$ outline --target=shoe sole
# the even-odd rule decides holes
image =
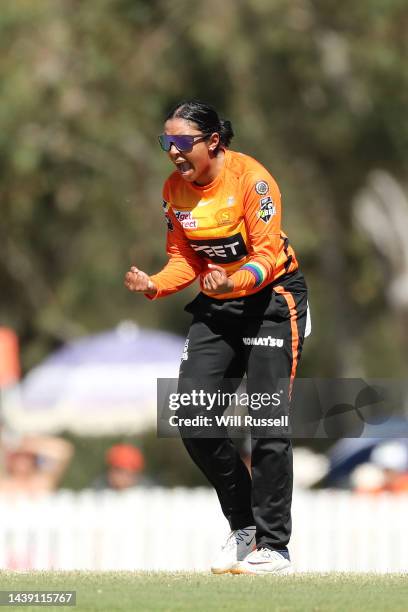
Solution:
[[[229,570],[230,573],[236,575],[245,575],[243,574],[250,575],[290,575],[294,573],[293,567],[286,567],[278,570],[270,571],[267,570],[263,571],[253,571],[243,568],[236,567]]]
[[[221,569],[211,568],[211,573],[216,575],[220,575],[230,573],[231,571],[231,569]]]

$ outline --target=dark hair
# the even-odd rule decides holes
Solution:
[[[215,108],[210,105],[195,99],[179,102],[166,116],[166,121],[175,118],[179,118],[196,123],[203,134],[210,134],[217,132],[220,136],[220,142],[223,146],[228,147],[234,135],[232,128],[231,122],[227,120],[221,120]]]

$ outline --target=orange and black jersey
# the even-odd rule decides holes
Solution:
[[[222,266],[233,281],[233,292],[210,296],[219,299],[227,299],[251,295],[281,277],[298,269],[298,264],[294,252],[281,228],[281,198],[279,189],[274,179],[261,164],[249,156],[226,149],[223,169],[213,182],[202,187],[184,181],[177,171],[170,175],[164,185],[163,194],[163,206],[168,226],[167,241],[168,262],[161,272],[151,277],[158,289],[155,297],[162,297],[183,289],[200,276],[201,290],[205,293],[202,282],[210,262]]]

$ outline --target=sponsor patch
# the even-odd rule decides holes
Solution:
[[[259,218],[266,223],[276,214],[276,208],[274,203],[271,197],[268,196],[260,199],[260,209],[258,213]]]
[[[214,200],[214,198],[210,199],[207,200],[203,199],[202,199],[197,203],[197,207],[200,207],[205,206],[212,203]]]
[[[188,352],[189,340],[188,338],[185,342],[184,349],[183,347],[183,352],[181,357],[181,361],[188,360]]]
[[[238,233],[232,236],[223,238],[190,241],[190,245],[197,254],[202,257],[210,260],[215,263],[230,263],[236,261],[238,261],[248,254],[242,235]]]
[[[258,181],[255,185],[255,191],[260,195],[265,195],[269,190],[269,186],[267,182],[265,181]]]
[[[232,223],[235,219],[235,214],[233,209],[227,208],[223,208],[216,213],[215,218],[219,226],[226,225]]]
[[[265,337],[242,337],[243,343],[247,346],[262,346],[282,348],[284,344],[283,339],[275,338],[270,336]]]
[[[174,211],[176,218],[180,223],[184,229],[194,229],[198,227],[198,223],[196,219],[193,218],[191,211],[182,211],[174,210]]]

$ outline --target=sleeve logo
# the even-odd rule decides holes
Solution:
[[[168,213],[166,211],[165,216],[165,218],[167,225],[168,230],[170,231],[174,231],[174,227],[170,217]]]
[[[255,185],[255,191],[260,195],[265,195],[269,190],[269,186],[267,182],[262,180],[261,181],[257,181]]]
[[[266,223],[276,214],[276,208],[274,203],[271,197],[269,196],[260,199],[260,209],[258,213],[259,218]]]
[[[162,204],[166,223],[169,231],[174,231],[174,227],[169,214],[169,207],[170,209],[169,203],[164,200],[163,199]]]

